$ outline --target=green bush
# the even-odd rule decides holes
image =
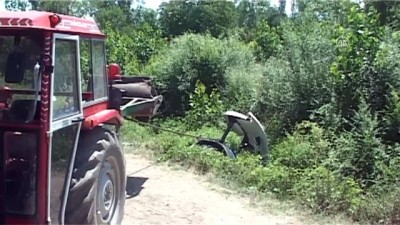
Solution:
[[[283,46],[277,55],[268,58],[265,64],[264,77],[261,84],[262,89],[258,94],[257,103],[255,109],[265,122],[268,133],[275,139],[284,136],[286,132],[291,132],[294,128],[296,124],[304,120],[308,120],[312,112],[330,101],[334,84],[333,79],[328,72],[331,64],[335,56],[335,49],[331,42],[332,34],[329,23],[322,23],[314,19],[314,15],[307,13],[296,20],[283,23],[281,28],[282,44]]]
[[[194,93],[190,95],[190,105],[191,107],[187,114],[186,121],[190,126],[194,129],[204,126],[210,125],[217,124],[217,122],[221,120],[222,116],[222,110],[223,106],[221,101],[220,96],[217,90],[213,90],[210,95],[206,95],[206,89],[205,85],[200,82],[196,82],[196,87]]]
[[[236,178],[234,180],[243,186],[249,188],[257,190],[264,193],[274,193],[277,197],[286,198],[290,197],[293,193],[293,186],[297,183],[299,176],[299,170],[281,165],[271,164],[267,167],[261,166],[260,161],[258,157],[250,156],[243,156],[241,155],[238,159],[236,163],[236,169],[241,172],[236,174]]]
[[[271,151],[271,160],[275,163],[289,167],[299,169],[303,169],[312,168],[322,163],[327,157],[328,152],[330,145],[329,141],[325,137],[325,131],[314,123],[305,122],[298,125],[294,133],[275,146]]]
[[[384,34],[384,29],[379,23],[379,14],[375,11],[370,9],[366,10],[358,5],[351,7],[347,17],[347,21],[341,24],[336,24],[334,31],[334,41],[343,40],[345,45],[336,44],[336,57],[330,68],[330,73],[335,80],[335,91],[337,99],[336,102],[341,116],[347,120],[352,120],[354,114],[363,97],[374,112],[380,112],[385,109],[387,103],[388,85],[390,82],[389,76],[377,70],[376,63],[376,55],[378,52],[381,40]],[[343,128],[347,131],[350,127],[349,124],[344,124]]]
[[[138,75],[146,63],[150,60],[151,56],[163,48],[165,44],[162,38],[159,30],[156,30],[149,26],[145,25],[139,29],[137,28],[126,34],[114,29],[111,25],[107,24],[104,29],[107,36],[107,51],[108,63],[118,63],[121,67],[123,75]]]
[[[359,208],[361,200],[361,189],[355,181],[350,178],[341,178],[334,174],[326,168],[320,166],[315,168],[311,168],[305,171],[299,182],[295,184],[294,191],[302,203],[317,211],[321,212],[330,213],[340,211],[347,211],[348,213],[352,213]]]
[[[171,43],[169,47],[153,58],[145,70],[149,74],[154,74],[157,85],[165,99],[163,112],[168,115],[182,115],[190,108],[189,103],[189,97],[195,88],[196,82],[199,81],[205,85],[207,94],[210,94],[213,89],[217,89],[221,94],[223,98],[230,98],[231,94],[230,90],[241,91],[236,93],[232,97],[245,95],[250,96],[255,96],[255,88],[261,75],[253,68],[256,68],[255,61],[251,49],[239,41],[235,39],[220,40],[207,35],[205,36],[192,34],[188,34],[177,38]],[[251,103],[248,99],[243,107],[249,108]],[[243,78],[242,83],[236,82],[239,75]],[[236,105],[235,100],[225,104]]]
[[[338,171],[344,176],[349,176],[353,178],[364,188],[368,187],[376,182],[378,178],[384,176],[384,168],[387,163],[387,148],[383,145],[379,136],[379,132],[380,132],[376,115],[371,113],[369,108],[365,101],[362,101],[357,112],[355,112],[355,117],[352,125],[352,129],[348,132],[344,132],[337,137],[330,152],[330,158],[328,163],[333,170]]]
[[[254,31],[255,33],[254,43],[255,43],[254,47],[255,55],[256,55],[258,60],[263,61],[268,60],[269,57],[274,56],[275,56],[281,51],[282,47],[280,38],[277,29],[273,27],[270,27],[267,22],[260,22],[257,26],[256,30]]]
[[[384,131],[384,140],[389,144],[398,143],[400,139],[400,134],[399,130],[400,124],[400,99],[399,95],[400,85],[400,50],[399,46],[400,42],[400,31],[395,31],[397,32],[390,33],[385,36],[385,38],[381,44],[376,56],[375,66],[378,73],[385,77],[384,81],[386,81],[388,88],[384,91],[388,92],[386,95],[387,103],[386,107],[384,111],[382,128]]]
[[[352,215],[353,219],[359,221],[368,221],[372,224],[383,224],[388,225],[395,224],[399,224],[400,218],[400,190],[397,183],[396,187],[385,188],[385,190],[380,190],[378,191],[374,190],[370,190],[369,192],[362,196],[362,200],[356,211]]]

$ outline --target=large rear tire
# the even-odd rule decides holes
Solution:
[[[93,130],[82,133],[79,142],[75,159],[74,168],[65,213],[65,224],[77,225],[85,224],[98,225],[102,224],[113,225],[119,225],[122,220],[124,212],[126,181],[125,160],[118,141],[115,135],[110,131],[100,127]]]

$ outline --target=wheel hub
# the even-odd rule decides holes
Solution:
[[[99,179],[98,200],[97,213],[105,223],[109,223],[112,217],[115,206],[117,194],[116,193],[116,189],[114,186],[113,179],[112,166],[108,163],[106,162],[103,166],[103,167],[100,173]]]
[[[102,193],[103,197],[103,202],[105,210],[109,211],[111,208],[111,206],[113,198],[114,193],[113,190],[114,189],[111,180],[107,180],[105,185],[104,186]]]

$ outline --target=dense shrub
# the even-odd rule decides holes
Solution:
[[[223,97],[233,101],[228,104],[236,104],[239,100],[233,99],[237,96],[248,95],[251,99],[255,94],[255,87],[259,82],[260,75],[256,69],[256,65],[251,50],[244,44],[235,39],[221,40],[208,36],[188,34],[176,39],[171,43],[170,47],[153,58],[145,71],[149,74],[154,74],[156,81],[161,92],[165,96],[164,109],[165,114],[174,114],[183,115],[185,111],[189,109],[189,97],[195,88],[196,81],[200,81],[205,85],[207,94],[211,93],[212,89],[217,89]],[[243,107],[248,108],[252,102],[246,100]],[[245,78],[238,84],[237,77]],[[236,95],[229,95],[233,92],[229,90],[234,90]]]
[[[399,142],[400,138],[400,134],[399,130],[400,126],[400,99],[399,95],[400,83],[400,50],[399,46],[400,42],[400,33],[399,31],[391,33],[389,31],[385,38],[381,44],[376,56],[375,66],[377,71],[384,76],[387,83],[388,83],[386,91],[387,92],[386,96],[387,104],[384,111],[382,126],[381,126],[384,132],[384,140],[389,143],[394,143]]]
[[[253,32],[255,32],[254,43],[254,47],[255,55],[257,56],[258,60],[263,61],[268,59],[272,56],[276,56],[282,49],[282,45],[280,37],[278,33],[277,28],[270,27],[267,22],[260,22],[257,26],[256,30]]]
[[[379,72],[375,66],[376,56],[383,33],[383,29],[378,22],[378,14],[373,11],[369,12],[358,6],[353,6],[348,14],[346,23],[336,25],[335,34],[335,40],[341,40],[346,43],[342,45],[336,45],[336,57],[330,68],[330,72],[335,79],[335,91],[337,99],[337,104],[341,115],[347,120],[351,120],[363,96],[374,112],[379,112],[383,110],[387,102],[388,80],[386,74]],[[343,126],[344,129],[349,129],[349,126]]]
[[[199,128],[203,126],[208,126],[217,124],[222,118],[222,110],[223,106],[218,91],[212,90],[211,94],[209,95],[206,94],[206,88],[204,84],[200,82],[196,82],[196,87],[194,93],[190,95],[190,111],[188,111],[186,119],[187,124],[194,129]]]
[[[336,175],[326,168],[320,166],[315,168],[310,168],[304,172],[302,178],[295,185],[294,190],[301,201],[316,211],[330,213],[340,211],[347,211],[351,214],[358,208],[361,202],[361,197],[360,195],[362,190],[354,180],[350,178],[344,178]]]
[[[288,22],[282,25],[283,48],[277,56],[269,58],[266,63],[266,67],[262,84],[262,90],[257,101],[257,111],[266,123],[266,128],[273,137],[278,137],[284,135],[286,131],[291,131],[297,123],[308,119],[312,111],[320,107],[330,101],[331,94],[333,87],[333,80],[328,72],[330,65],[333,61],[334,57],[334,47],[331,42],[332,34],[329,28],[330,24],[321,23],[315,20],[313,16],[308,14],[295,22]]]
[[[325,136],[325,131],[317,125],[313,123],[305,122],[297,126],[297,128],[292,135],[290,135],[280,143],[274,146],[271,152],[271,160],[278,164],[298,169],[303,169],[312,168],[320,164],[327,158],[328,150],[331,147],[329,142]]]
[[[400,220],[400,190],[398,186],[385,189],[386,190],[372,191],[372,190],[363,196],[359,206],[353,215],[353,219],[361,221],[370,221],[374,224],[399,224]]]
[[[123,33],[112,28],[111,25],[107,24],[104,29],[107,36],[107,57],[108,63],[117,63],[121,66],[123,74],[128,75],[135,75],[139,74],[144,66],[153,55],[163,48],[165,44],[161,37],[161,32],[147,25],[143,25],[140,29],[138,28],[132,30],[128,33]]]
[[[379,136],[380,129],[379,131],[376,114],[372,114],[367,104],[363,100],[357,112],[355,112],[355,116],[351,131],[340,134],[334,141],[333,148],[330,149],[330,153],[329,164],[334,171],[338,171],[342,176],[351,177],[359,183],[361,187],[366,188],[377,182],[378,178],[384,174],[384,168],[388,161],[387,152],[387,148],[383,145]]]

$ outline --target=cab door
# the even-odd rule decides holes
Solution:
[[[50,216],[51,224],[64,224],[64,214],[70,183],[75,155],[83,117],[81,87],[80,61],[79,46],[79,36],[59,34],[55,34],[53,38],[53,63],[54,69],[51,81],[50,114],[50,141],[51,141],[49,166],[50,170],[49,179],[49,190],[48,215]]]
[[[51,99],[52,103],[50,107],[51,111],[50,115],[51,119],[50,131],[52,132],[74,124],[83,117],[82,103],[80,71],[79,36],[55,34],[53,43],[53,56],[54,72],[51,86],[52,88],[51,92],[52,94]]]

